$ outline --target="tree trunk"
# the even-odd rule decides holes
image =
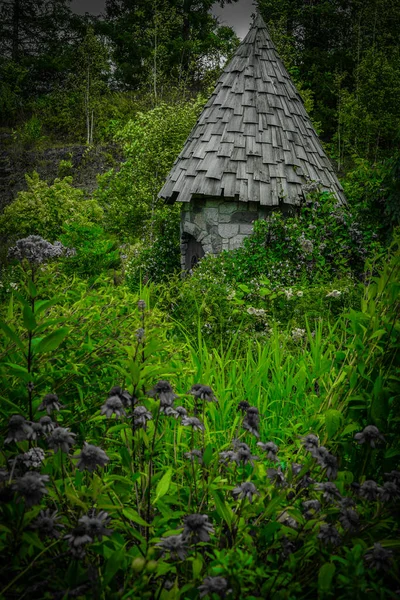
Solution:
[[[12,22],[13,26],[12,41],[12,60],[18,63],[19,53],[19,40],[20,18],[20,0],[14,0],[13,7],[13,11]]]

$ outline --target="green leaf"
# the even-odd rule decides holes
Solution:
[[[225,502],[218,490],[212,490],[212,495],[214,499],[216,507],[216,511],[221,518],[230,526],[232,522],[233,518],[233,514],[231,509]]]
[[[69,330],[66,326],[49,334],[41,340],[36,349],[36,353],[42,353],[54,351],[62,342],[65,338],[69,332]]]
[[[5,323],[4,322],[0,320],[0,327],[7,336],[12,341],[24,352],[25,349],[22,341],[18,336],[14,330]]]
[[[172,475],[172,467],[169,467],[160,480],[157,485],[156,490],[156,495],[153,501],[153,505],[168,492],[171,483]]]
[[[332,581],[336,568],[333,563],[326,563],[319,569],[318,578],[318,590],[322,593],[327,592],[331,589]]]
[[[113,552],[106,562],[104,567],[103,576],[103,582],[105,586],[109,583],[119,569],[124,569],[125,565],[125,561],[126,553],[125,547],[123,547]]]
[[[134,509],[130,508],[123,508],[122,510],[122,514],[127,518],[135,523],[139,525],[148,527],[149,526],[139,515]]]
[[[26,328],[29,332],[31,332],[35,329],[37,325],[35,317],[33,312],[30,306],[29,305],[25,305],[23,309],[23,321]]]
[[[194,558],[193,559],[192,565],[193,575],[193,579],[197,579],[200,575],[203,567],[203,562],[202,558],[200,554],[199,554]]]
[[[50,300],[42,300],[35,302],[35,313],[38,314],[46,310],[58,302],[59,300],[58,298],[54,298]]]
[[[344,429],[341,434],[343,436],[348,435],[348,434],[358,430],[360,429],[360,426],[358,424],[354,423],[349,423]]]
[[[342,418],[342,414],[338,410],[334,409],[329,409],[325,414],[325,424],[326,428],[329,438],[332,438],[341,426]]]
[[[33,299],[37,297],[37,290],[32,280],[29,280],[28,283],[28,290],[30,295]]]
[[[203,464],[207,467],[210,463],[212,459],[213,453],[213,448],[211,444],[208,444],[203,454],[202,460],[203,458]]]
[[[260,288],[258,292],[260,296],[266,296],[271,294],[271,291],[269,289],[265,288]]]

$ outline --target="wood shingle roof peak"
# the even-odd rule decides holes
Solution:
[[[169,202],[189,202],[194,197],[222,197],[247,202],[257,202],[262,205],[275,206],[281,203],[298,205],[312,182],[318,182],[323,189],[332,191],[342,205],[346,203],[342,187],[314,129],[300,97],[274,46],[263,18],[258,11],[249,31],[224,69],[213,92],[173,166],[158,196]]]

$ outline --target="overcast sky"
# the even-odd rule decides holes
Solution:
[[[224,25],[232,26],[241,39],[245,36],[249,28],[251,14],[255,12],[253,0],[239,0],[233,4],[228,4],[222,9],[219,5],[214,5],[213,9],[213,13],[220,18],[220,22]],[[98,15],[104,10],[105,4],[105,0],[72,0],[71,7],[76,13],[83,14],[87,12],[94,15]]]

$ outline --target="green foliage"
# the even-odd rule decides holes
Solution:
[[[24,146],[30,146],[37,145],[45,139],[42,132],[42,124],[38,117],[32,116],[31,118],[13,131],[13,137],[15,142]]]
[[[180,206],[167,208],[157,210],[156,222],[152,225],[152,238],[146,243],[140,243],[129,253],[128,258],[125,264],[125,271],[126,281],[129,287],[135,291],[139,289],[142,281],[151,282],[162,282],[172,275],[180,272],[180,245],[179,241],[180,233]]]
[[[106,235],[102,227],[98,225],[90,224],[82,224],[74,222],[63,227],[63,232],[60,239],[64,246],[74,249],[75,253],[64,260],[63,270],[68,274],[75,274],[81,277],[96,277],[102,273],[112,269],[119,269],[121,262],[117,242]]]
[[[99,186],[95,196],[104,208],[107,230],[117,234],[122,238],[129,240],[136,239],[146,233],[151,236],[155,212],[162,208],[162,201],[157,200],[157,196],[174,161],[179,153],[203,106],[205,100],[201,95],[194,100],[171,105],[164,103],[149,111],[139,113],[118,131],[115,139],[123,145],[126,158],[119,171],[112,170],[99,177]]]
[[[365,423],[377,422],[369,410],[389,385],[391,398],[398,394],[398,328],[394,319],[399,307],[399,248],[393,245],[382,272],[366,287],[360,313],[338,319],[324,336],[324,323],[316,321],[314,332],[307,328],[302,343],[294,343],[289,333],[274,328],[267,343],[248,338],[246,347],[239,348],[235,334],[224,351],[205,341],[200,332],[179,342],[161,311],[152,306],[151,297],[158,297],[158,288],[142,289],[139,297],[102,279],[93,284],[63,276],[58,265],[21,266],[18,283],[21,288],[1,307],[0,338],[3,350],[0,363],[1,415],[4,422],[19,412],[26,428],[17,437],[15,427],[3,428],[1,441],[10,436],[1,453],[0,554],[4,562],[1,595],[36,594],[46,569],[46,592],[54,593],[141,598],[199,597],[207,576],[226,579],[226,600],[317,597],[391,599],[398,582],[399,555],[397,498],[398,475],[395,470],[399,451],[395,409],[378,425],[386,438],[376,440],[376,447],[357,442]],[[74,434],[66,449],[52,447],[52,432],[40,436],[38,422],[45,414],[44,395],[56,392],[60,405],[49,409],[53,422]],[[34,470],[43,477],[42,487],[23,485],[24,472],[33,473],[26,452],[44,451]],[[57,510],[59,537],[38,525],[39,510]],[[210,524],[198,540],[188,534],[187,516],[196,514]],[[93,465],[82,458],[84,441],[100,448],[107,456]],[[259,411],[255,435],[244,426],[250,417],[238,404],[244,399]],[[178,403],[205,426],[197,430],[172,412]],[[302,438],[312,432],[319,436],[320,452],[306,450]],[[343,497],[356,513],[354,528],[347,526]],[[168,551],[168,538],[186,531],[184,537],[176,539],[181,553]],[[380,543],[382,566],[368,559]],[[330,499],[319,484],[336,486],[337,496]],[[198,383],[211,386],[218,403],[211,402],[210,388],[187,390]],[[304,501],[319,500],[320,509],[305,511]],[[95,566],[98,577],[87,587],[87,570]],[[277,451],[270,454],[256,443],[276,443]],[[120,413],[106,411],[121,397]],[[147,415],[145,426],[137,420],[138,408]],[[325,461],[328,453],[337,463],[331,471]],[[239,442],[248,459],[239,458]],[[367,492],[376,479],[376,495]],[[356,409],[365,386],[364,402]],[[330,525],[330,542],[324,531]],[[391,488],[394,498],[385,496]]]
[[[3,213],[0,217],[0,233],[7,238],[22,238],[32,234],[40,235],[52,241],[56,240],[62,232],[64,225],[72,222],[83,225],[102,222],[103,212],[95,200],[85,198],[82,190],[72,187],[72,177],[66,177],[62,179],[57,179],[51,186],[41,179],[35,171],[31,176],[26,175],[28,190],[19,192],[15,200],[5,208]]]
[[[399,173],[400,157],[396,152],[391,158],[371,164],[367,159],[355,158],[355,167],[349,171],[343,183],[346,195],[351,206],[364,226],[373,226],[382,241],[387,242],[391,240],[393,229],[399,224],[400,212],[400,180]]]

